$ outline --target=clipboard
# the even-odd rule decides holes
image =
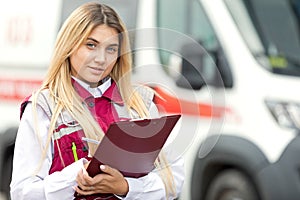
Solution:
[[[132,177],[137,178],[146,175],[155,168],[154,163],[172,130],[182,115],[169,115],[158,118],[146,119],[130,121],[121,121],[112,123],[108,129],[107,132],[99,144],[94,156],[92,158],[87,169],[88,174],[93,177],[100,173],[102,173],[100,169],[100,164],[105,164],[117,169],[126,177]]]

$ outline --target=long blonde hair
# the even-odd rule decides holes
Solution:
[[[79,96],[72,85],[71,78],[71,70],[70,57],[84,42],[95,27],[104,24],[116,30],[119,34],[119,39],[120,45],[119,56],[115,65],[109,76],[116,82],[126,106],[128,110],[132,109],[136,111],[140,117],[146,117],[150,115],[140,95],[133,90],[130,77],[132,64],[129,41],[125,26],[116,12],[109,6],[94,2],[90,2],[82,5],[73,12],[65,22],[58,34],[52,59],[46,76],[41,87],[33,96],[33,105],[36,105],[39,93],[45,89],[49,90],[50,99],[55,103],[52,112],[52,116],[48,133],[48,139],[42,155],[46,157],[46,151],[49,147],[51,140],[59,114],[64,110],[68,111],[73,118],[80,124],[86,136],[94,139],[101,140],[104,134],[99,125],[89,111],[84,106]],[[160,171],[168,194],[169,190],[175,192],[174,183],[172,173],[163,154],[160,155],[155,164]],[[95,151],[95,145],[89,144],[89,148],[92,155]]]

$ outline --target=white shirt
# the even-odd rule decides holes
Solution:
[[[52,163],[53,144],[49,145],[45,159],[42,163],[41,169],[38,171],[37,175],[34,175],[42,157],[42,152],[41,145],[45,146],[47,139],[47,133],[49,128],[50,122],[46,113],[39,107],[37,109],[37,115],[38,123],[37,127],[40,133],[40,138],[34,133],[33,114],[31,104],[28,104],[25,110],[20,123],[18,133],[16,138],[14,154],[12,179],[11,184],[11,199],[14,200],[45,200],[43,199],[52,200],[69,200],[73,199],[74,191],[73,187],[77,185],[76,181],[76,177],[78,173],[83,167],[85,159],[81,159],[64,168],[62,171],[56,172],[49,175],[49,171]],[[139,178],[131,178],[125,177],[129,186],[129,191],[124,200],[134,200],[138,199],[155,200],[166,199],[164,185],[157,171],[155,170],[143,177]],[[176,185],[177,195],[181,190],[184,178],[184,174],[183,159],[179,156],[172,156],[171,151],[166,150],[166,155],[170,163]],[[94,96],[102,95],[109,87],[100,87],[101,94],[99,93]],[[157,113],[156,106],[153,104],[150,109],[150,113]],[[169,194],[169,199],[174,199],[175,197]]]
[[[90,87],[90,85],[77,78],[73,76],[71,77],[78,82],[81,86],[91,93],[94,97],[95,98],[101,97],[104,92],[111,86],[111,79],[110,77],[106,79],[104,83],[103,83],[97,87],[94,88]]]

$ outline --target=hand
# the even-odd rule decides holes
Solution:
[[[118,170],[108,166],[109,165],[101,165],[100,168],[104,173],[99,174],[94,177],[93,178],[89,176],[85,169],[80,170],[77,176],[76,180],[78,185],[75,189],[78,194],[82,195],[88,195],[100,193],[110,193],[122,196],[127,194],[129,189],[128,184],[125,178],[124,177]]]

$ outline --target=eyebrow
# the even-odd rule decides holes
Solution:
[[[89,38],[91,37],[87,38],[87,40],[91,40],[96,43],[99,44],[100,42],[93,38]],[[113,44],[109,44],[109,46],[119,46],[119,44],[117,43],[111,43]]]
[[[95,42],[95,43],[99,43],[100,42],[93,38],[87,38],[87,40],[91,40]]]

